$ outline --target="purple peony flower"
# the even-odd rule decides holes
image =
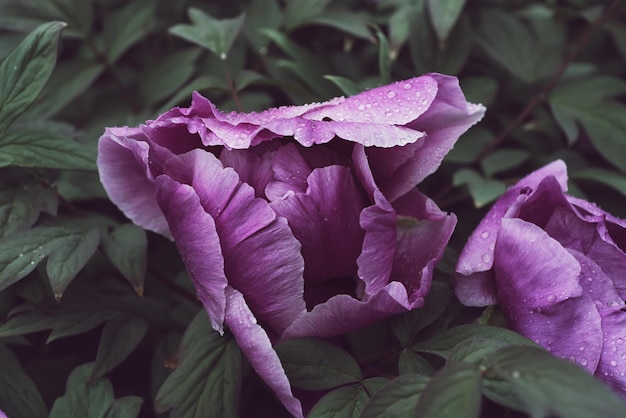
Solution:
[[[461,302],[470,306],[483,306],[500,303],[512,329],[533,340],[556,355],[577,363],[612,387],[626,398],[626,316],[624,301],[626,294],[626,221],[612,216],[589,202],[567,195],[567,177],[565,163],[557,161],[525,177],[500,197],[471,236],[461,254],[457,266],[456,293]]]
[[[461,134],[483,117],[484,107],[467,103],[455,78],[433,74],[366,91],[356,96],[301,106],[275,108],[258,113],[223,113],[198,93],[194,93],[191,108],[176,108],[137,128],[109,128],[100,139],[98,162],[101,180],[112,201],[136,224],[175,240],[200,299],[217,331],[222,332],[225,323],[250,362],[294,416],[302,416],[301,405],[295,397],[272,345],[281,340],[307,336],[328,337],[342,334],[395,314],[422,306],[431,284],[432,272],[456,224],[456,216],[446,214],[414,187],[435,170]]]

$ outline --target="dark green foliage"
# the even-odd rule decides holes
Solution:
[[[458,76],[468,99],[488,106],[485,119],[461,138],[442,166],[419,187],[445,210],[456,213],[460,222],[423,309],[402,314],[361,331],[327,341],[308,339],[288,341],[276,346],[285,369],[311,417],[517,417],[623,417],[626,406],[612,392],[575,365],[553,357],[530,341],[504,328],[497,311],[461,308],[450,287],[456,255],[487,207],[515,180],[546,163],[560,157],[568,163],[571,193],[588,197],[619,217],[626,217],[626,6],[623,1],[385,0],[234,0],[230,1],[102,0],[0,0],[0,405],[10,417],[194,417],[283,416],[284,408],[254,375],[231,335],[213,331],[187,277],[173,243],[130,224],[107,199],[96,172],[96,142],[106,126],[137,125],[177,105],[188,106],[192,90],[198,90],[224,110],[258,111],[268,107],[325,100],[434,70]]]

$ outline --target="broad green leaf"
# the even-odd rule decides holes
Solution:
[[[382,31],[378,30],[376,33],[378,41],[378,63],[381,80],[383,84],[388,84],[391,80],[391,63],[392,63],[389,44],[387,39],[385,35]]]
[[[196,62],[202,51],[200,48],[195,47],[178,50],[165,56],[144,71],[139,82],[139,93],[143,103],[151,105],[156,103],[164,99],[177,92],[197,70]]]
[[[555,357],[541,348],[525,346],[500,348],[485,364],[487,368],[485,375],[502,378],[509,382],[513,391],[527,412],[534,417],[588,418],[595,417],[617,418],[624,416],[624,402],[611,390],[580,367],[569,361]]]
[[[621,173],[601,168],[586,168],[588,169],[570,171],[570,176],[574,179],[578,179],[589,180],[609,186],[626,197],[626,175]]]
[[[427,341],[421,342],[410,348],[416,351],[432,353],[447,359],[453,352],[456,346],[460,344],[464,344],[475,339],[489,339],[499,341],[513,345],[525,345],[536,346],[536,344],[521,335],[507,329],[492,326],[468,324],[452,328],[431,338]]]
[[[474,126],[460,138],[453,148],[445,157],[445,161],[453,163],[464,164],[475,162],[486,147],[493,142],[494,136],[490,131],[480,126]]]
[[[162,385],[156,397],[156,411],[161,413],[171,409],[171,417],[201,418],[213,416],[220,417],[237,417],[242,379],[242,355],[234,339],[230,335],[222,336],[212,330],[206,312],[200,311],[188,327],[181,343],[178,365]]]
[[[410,48],[411,56],[415,69],[418,73],[423,73],[435,71],[447,74],[455,74],[459,72],[467,60],[471,50],[473,33],[467,16],[462,16],[450,34],[445,45],[440,44],[435,34],[429,24],[425,9],[415,13],[414,22],[409,42]]]
[[[115,400],[111,382],[107,379],[101,379],[91,380],[93,362],[75,368],[70,374],[67,381],[65,394],[54,402],[49,418],[105,418],[122,417],[135,418],[138,414],[143,399],[132,395]]]
[[[616,20],[614,21],[610,21],[604,24],[604,28],[609,31],[614,41],[623,58],[626,58],[626,28],[620,21]]]
[[[37,7],[41,8],[43,12],[47,14],[51,20],[59,20],[68,23],[68,29],[76,32],[83,36],[87,35],[91,30],[93,14],[92,0],[37,0]]]
[[[189,18],[193,24],[179,24],[174,26],[169,29],[170,33],[179,37],[208,49],[222,59],[226,59],[228,53],[231,47],[241,30],[245,19],[245,13],[234,18],[226,19],[216,19],[208,15],[198,8],[190,7],[188,11]]]
[[[31,107],[29,112],[23,115],[21,119],[34,120],[41,119],[53,116],[66,107],[69,103],[87,90],[98,76],[103,72],[105,68],[104,64],[94,62],[84,59],[76,59],[69,61],[63,61],[58,63],[48,82],[35,103]]]
[[[52,330],[47,340],[47,343],[63,337],[79,334],[92,329],[115,316],[115,311],[105,309],[101,309],[92,311],[63,311],[57,310],[44,312],[37,310],[31,305],[27,303],[19,306],[10,313],[8,321],[0,326],[0,337],[18,336],[46,330]]]
[[[473,103],[480,103],[488,107],[495,101],[498,88],[498,82],[494,79],[486,77],[466,77],[461,80],[461,88],[467,100]]]
[[[401,353],[398,360],[398,370],[401,375],[408,374],[417,374],[429,376],[435,373],[435,367],[423,357],[412,350],[404,349]]]
[[[340,76],[329,75],[325,75],[324,78],[330,81],[340,88],[343,93],[348,96],[356,95],[364,90],[351,80]]]
[[[264,75],[254,71],[248,70],[243,70],[238,73],[235,82],[235,87],[237,91],[241,90],[253,84],[266,78]]]
[[[154,18],[156,4],[155,0],[135,0],[126,4],[120,9],[113,13],[104,20],[104,30],[105,52],[108,63],[113,63],[127,50],[134,44],[147,35],[154,25],[155,17]],[[165,82],[161,85],[165,86]]]
[[[434,281],[430,292],[426,298],[424,307],[395,316],[391,320],[391,329],[395,336],[399,340],[403,347],[409,347],[417,335],[425,328],[437,319],[444,311],[451,299],[451,291],[448,285],[440,282]]]
[[[362,412],[364,407],[370,399],[369,393],[375,392],[387,382],[387,379],[377,378],[371,378],[362,383],[355,383],[338,388],[328,393],[319,400],[313,407],[306,418],[320,418],[324,417],[343,418],[357,418],[362,417]]]
[[[101,244],[102,251],[113,264],[131,284],[139,295],[143,295],[143,286],[147,265],[147,238],[144,230],[132,224],[123,224],[117,226],[107,234],[102,237]]]
[[[83,201],[96,198],[106,199],[108,196],[101,183],[99,177],[98,172],[94,171],[84,172],[86,171],[71,171],[67,170],[61,172],[57,179],[55,184],[58,194],[63,197],[66,201]]]
[[[95,251],[99,241],[99,234],[98,230],[55,226],[39,226],[17,235],[11,235],[0,240],[0,290],[19,280],[34,270],[38,263],[48,256],[47,270],[53,290],[58,298],[65,288],[86,263]]]
[[[261,35],[261,29],[266,28],[274,30],[278,30],[282,24],[284,19],[284,15],[276,0],[253,0],[246,10],[246,23],[243,28],[243,32],[256,51],[264,55],[267,51],[266,47],[269,40],[265,37]]]
[[[472,338],[471,340],[467,340],[462,343],[457,345],[454,349],[450,351],[448,358],[448,362],[460,362],[474,364],[479,364],[484,363],[485,358],[501,347],[511,345],[510,343],[498,339],[486,338]]]
[[[427,3],[430,20],[434,28],[440,43],[445,44],[449,34],[458,19],[465,4],[465,0],[427,0]]]
[[[225,91],[228,91],[228,86],[223,81],[216,77],[212,76],[199,76],[180,88],[176,94],[162,106],[160,112],[164,112],[183,101],[188,105],[191,95],[194,90],[202,91],[203,90],[213,89]]]
[[[292,0],[287,3],[285,14],[285,21],[287,30],[289,31],[305,23],[312,18],[322,13],[322,11],[326,8],[330,1],[331,0]]]
[[[18,360],[11,350],[3,344],[0,344],[0,379],[0,404],[2,411],[6,413],[8,417],[20,417],[45,418],[49,415],[46,406],[36,386],[27,374],[23,370]]]
[[[571,80],[561,83],[550,93],[549,98],[551,103],[558,106],[571,107],[584,107],[596,104],[604,100],[617,97],[626,93],[626,81],[613,76],[603,75],[596,75],[594,76]]]
[[[6,133],[0,137],[0,167],[12,166],[42,168],[74,169],[83,170],[96,170],[95,156],[78,143],[71,139],[53,132],[34,130],[19,130]]]
[[[45,212],[52,215],[56,215],[57,211],[58,201],[56,193],[54,189],[39,182],[31,180],[25,180],[12,185],[5,187],[0,186],[0,238],[13,233],[25,230],[33,225],[37,220],[41,212]]]
[[[419,398],[415,412],[415,417],[426,418],[479,418],[481,406],[481,370],[477,367],[461,363],[449,363],[443,369],[433,376]]]
[[[388,25],[387,24],[388,29],[390,48],[395,57],[397,56],[399,51],[409,38],[416,21],[417,21],[423,17],[423,5],[416,5],[408,2],[397,9],[389,18]]]
[[[325,341],[311,338],[288,340],[277,346],[276,350],[283,365],[286,374],[294,387],[307,390],[324,390],[359,381],[362,377],[359,365],[349,353],[334,345]]]
[[[67,24],[61,22],[51,22],[40,26],[23,40],[16,50],[7,57],[0,65],[0,133],[3,131],[35,101],[51,74],[56,61],[58,45],[61,31]]]
[[[620,170],[626,173],[626,155],[623,151],[626,144],[626,119],[624,115],[626,111],[626,106],[616,102],[611,101],[607,101],[595,107],[573,111],[575,115],[584,127],[597,151],[607,160]]]
[[[137,317],[129,319],[123,316],[107,321],[102,332],[95,362],[93,366],[91,380],[102,377],[123,362],[134,350],[141,341],[148,330],[148,323],[142,318]]]
[[[345,33],[367,40],[373,40],[373,39],[368,26],[372,24],[370,15],[366,13],[362,13],[352,10],[335,10],[331,9],[324,12],[310,19],[309,18],[309,23],[327,26],[337,29]]]
[[[430,377],[421,375],[412,374],[408,374],[396,378],[390,381],[374,394],[363,410],[361,418],[377,418],[381,417],[390,418],[413,418],[415,414],[415,408],[424,389],[430,380]]]
[[[491,177],[501,172],[512,169],[524,163],[531,157],[531,153],[529,151],[521,149],[505,148],[499,148],[489,154],[481,160],[481,168],[487,177]]]
[[[465,185],[467,186],[472,197],[476,208],[480,208],[497,199],[500,195],[506,191],[506,186],[503,182],[493,179],[483,177],[482,175],[471,169],[461,169],[454,174],[453,183],[456,186]]]

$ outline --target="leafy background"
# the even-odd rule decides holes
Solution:
[[[582,0],[334,0],[167,1],[155,0],[0,0],[0,407],[11,417],[130,417],[285,416],[286,412],[246,363],[232,337],[213,334],[172,243],[131,225],[107,199],[98,179],[95,163],[97,141],[105,126],[136,125],[176,105],[188,105],[192,90],[199,90],[223,109],[251,111],[279,105],[320,101],[431,71],[457,75],[469,100],[487,105],[486,119],[463,136],[442,167],[419,187],[444,209],[458,214],[460,223],[438,272],[426,307],[329,341],[309,339],[289,341],[277,348],[287,372],[312,417],[401,417],[558,416],[562,417],[623,416],[624,403],[571,363],[556,359],[506,328],[497,307],[483,310],[460,307],[450,288],[456,255],[491,202],[519,177],[559,157],[569,166],[570,192],[594,201],[617,216],[626,217],[626,8],[622,1]]]

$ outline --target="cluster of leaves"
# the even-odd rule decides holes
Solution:
[[[469,99],[487,105],[487,118],[462,138],[439,171],[420,186],[444,208],[457,213],[461,222],[426,307],[331,341],[294,340],[277,347],[290,377],[311,416],[468,417],[529,414],[535,417],[619,416],[624,404],[573,364],[555,359],[519,336],[499,327],[498,315],[460,307],[449,291],[454,256],[488,205],[516,178],[558,157],[568,163],[572,193],[588,197],[619,216],[626,216],[626,111],[623,100],[626,89],[626,8],[621,1],[583,0],[468,1],[458,0],[235,0],[227,2],[144,0],[0,0],[0,365],[0,406],[10,417],[163,416],[181,417],[280,416],[282,407],[254,375],[231,337],[213,334],[172,244],[132,225],[107,201],[96,172],[96,143],[105,126],[136,125],[176,105],[186,105],[193,90],[199,90],[223,109],[258,110],[271,106],[318,101],[431,71],[457,75]]]

